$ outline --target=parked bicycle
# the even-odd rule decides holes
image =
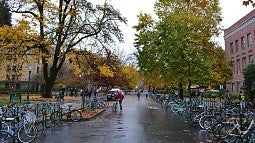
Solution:
[[[53,124],[55,124],[59,121],[65,119],[67,120],[70,119],[75,122],[80,121],[82,117],[81,111],[76,109],[72,109],[70,108],[74,105],[68,105],[68,109],[62,107],[58,110],[57,110],[51,114],[50,118]]]
[[[33,141],[37,136],[37,128],[35,124],[36,118],[35,114],[31,112],[27,112],[23,114],[22,115],[20,118],[21,120],[17,123],[15,123],[15,118],[9,118],[1,117],[1,124],[0,135],[0,139],[1,143],[10,142],[17,142],[17,138],[20,143],[29,143]]]
[[[226,122],[222,122],[222,125],[220,129],[219,130],[219,134],[220,138],[223,142],[230,143],[235,143],[238,138],[239,142],[243,142],[245,140],[249,141],[255,139],[254,126],[255,128],[254,115],[251,116],[253,116],[249,124],[245,127],[244,124],[248,122],[246,118],[234,117],[229,118]],[[252,112],[251,114],[253,114]],[[242,125],[241,123],[242,121]]]

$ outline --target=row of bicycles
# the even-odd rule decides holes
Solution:
[[[12,104],[8,106],[4,106],[0,107],[0,143],[6,143],[15,142],[28,143],[32,142],[39,136],[48,128],[53,128],[57,125],[62,121],[66,121],[77,122],[82,120],[82,110],[93,109],[102,109],[108,107],[108,103],[106,100],[99,98],[86,98],[84,104],[85,102],[85,107],[83,108],[76,106],[72,104],[61,104],[61,102],[48,102],[50,101],[43,102],[39,102],[35,104],[24,104],[19,106]]]
[[[90,109],[104,109],[108,107],[109,106],[109,102],[104,98],[85,98],[85,108]]]
[[[255,113],[251,103],[240,101],[232,102],[234,101],[219,101],[214,98],[203,98],[200,96],[192,98],[186,98],[181,100],[177,98],[174,98],[171,96],[166,97],[162,95],[155,95],[151,98],[160,103],[164,108],[169,109],[173,113],[180,115],[186,123],[193,127],[199,127],[199,128],[207,131],[211,135],[212,139],[218,142],[230,143],[243,142],[251,143],[255,143]]]
[[[0,112],[0,142],[3,143],[19,142],[26,143],[32,142],[37,136],[38,134],[38,130],[36,122],[36,115],[30,109],[27,105],[24,105],[20,106],[11,106],[1,107]]]

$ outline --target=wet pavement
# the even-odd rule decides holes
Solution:
[[[126,95],[123,104],[123,112],[118,111],[115,113],[112,112],[110,107],[101,115],[92,120],[88,121],[84,121],[75,123],[68,122],[64,122],[57,126],[53,129],[46,130],[44,134],[38,138],[35,142],[42,143],[189,143],[212,142],[207,140],[208,136],[207,132],[201,130],[201,132],[198,127],[191,127],[186,123],[183,120],[179,115],[173,114],[169,111],[164,109],[156,102],[149,98],[142,97],[138,100],[135,96],[129,95],[131,96]]]

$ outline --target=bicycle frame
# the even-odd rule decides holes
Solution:
[[[252,118],[252,120],[248,128],[246,128],[248,129],[243,131],[242,132],[241,127],[237,120],[230,122],[224,122],[226,123],[230,123],[234,124],[234,127],[229,131],[228,135],[237,137],[241,137],[242,138],[243,137],[252,130],[253,130],[254,127],[253,127],[255,124],[254,120]],[[232,133],[236,128],[238,132],[238,134]]]

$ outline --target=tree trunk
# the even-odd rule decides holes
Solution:
[[[191,93],[191,73],[190,60],[188,62],[188,92],[190,96]]]
[[[43,95],[43,98],[52,98],[52,96],[51,92],[54,85],[54,81],[52,80],[48,80],[44,82],[46,83],[45,87],[45,91]]]
[[[179,84],[179,95],[180,99],[184,99],[183,96],[183,89],[181,81]]]
[[[51,92],[57,78],[57,75],[60,70],[60,69],[62,66],[63,60],[62,62],[59,66],[59,67],[53,65],[52,67],[51,65],[50,72],[48,72],[48,63],[44,61],[46,61],[47,60],[43,60],[43,71],[45,83],[46,84],[45,87],[45,91],[43,95],[43,98],[50,98],[52,97]]]

